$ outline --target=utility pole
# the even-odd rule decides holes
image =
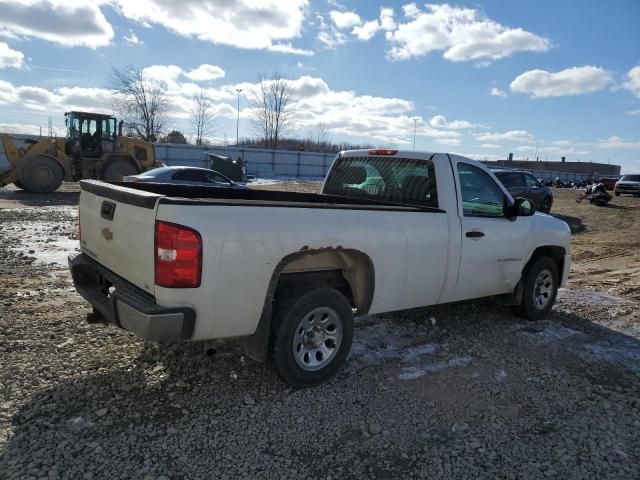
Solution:
[[[242,91],[242,89],[236,89],[237,95],[237,112],[236,133],[236,147],[238,146],[239,142],[239,108],[240,94]]]
[[[414,126],[413,143],[413,150],[415,150],[416,135],[417,125],[417,119],[414,119]]]

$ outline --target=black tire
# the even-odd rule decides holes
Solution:
[[[559,282],[558,270],[554,261],[548,257],[538,257],[537,259],[533,259],[531,264],[527,267],[524,274],[523,297],[520,305],[516,306],[514,309],[517,314],[522,317],[534,321],[541,320],[545,318],[551,310],[555,301],[557,294]],[[549,285],[549,291],[547,295],[542,294],[545,289],[543,286],[548,279]],[[541,297],[545,299],[544,304],[541,306],[540,299]],[[543,272],[549,274],[545,277]],[[539,284],[543,279],[543,285]]]
[[[313,386],[323,382],[336,373],[349,354],[353,338],[353,310],[347,299],[338,291],[332,288],[322,287],[304,291],[288,290],[281,292],[276,299],[272,328],[272,361],[280,377],[287,383],[297,388]],[[332,337],[339,328],[335,324],[331,330],[331,321],[337,323],[336,317],[339,321],[340,332],[339,339]],[[321,334],[310,330],[320,328]],[[329,356],[324,357],[324,351],[330,352]],[[319,313],[317,318],[313,318],[315,312]],[[309,363],[304,357],[308,353]],[[311,326],[305,331],[305,324]],[[322,342],[317,346],[314,342]],[[325,313],[328,318],[323,320]]]
[[[20,177],[19,182],[24,190],[34,193],[49,193],[53,192],[60,187],[64,177],[64,172],[61,166],[55,159],[45,156],[36,156],[25,159],[20,169]]]
[[[543,200],[541,204],[540,211],[544,213],[550,213],[552,206],[552,202],[553,202],[551,197],[547,196]]]
[[[620,192],[616,192],[618,191],[614,192],[615,194],[615,196],[620,196]]]
[[[18,180],[14,182],[13,182],[15,186],[19,188],[24,190],[25,188],[23,184]]]
[[[137,167],[127,160],[114,160],[108,164],[103,170],[102,175],[102,180],[109,182],[118,182],[122,181],[123,177],[130,175],[135,175],[139,173]]]

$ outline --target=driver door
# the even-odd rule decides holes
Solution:
[[[456,161],[455,173],[458,186],[459,204],[459,216],[462,230],[460,263],[454,296],[456,301],[495,295],[511,292],[519,280],[523,266],[526,244],[527,218],[522,217],[512,221],[505,216],[504,207],[509,200],[506,193],[492,177],[489,173],[475,165],[462,161]]]

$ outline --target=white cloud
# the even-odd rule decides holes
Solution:
[[[166,83],[174,83],[183,73],[182,68],[176,65],[151,65],[153,66],[145,67],[142,72],[145,78],[151,81],[154,81]]]
[[[507,96],[507,93],[499,88],[493,87],[491,90],[491,94],[492,96],[503,97],[503,98]]]
[[[111,113],[112,93],[109,89],[77,87],[63,87],[50,90],[40,87],[25,85],[15,86],[9,82],[0,80],[0,104],[13,104],[17,107],[46,112],[57,111],[61,115],[64,111],[75,110],[88,110],[101,113]]]
[[[387,31],[395,30],[397,27],[396,23],[394,19],[394,12],[393,8],[388,8],[382,7],[380,10],[379,20],[380,24],[380,29]]]
[[[394,10],[391,8],[381,7],[380,10],[379,18],[374,20],[368,21],[361,25],[355,26],[352,31],[352,35],[356,36],[359,40],[366,41],[370,40],[379,30],[388,31],[394,30],[397,26],[394,17]]]
[[[636,116],[640,115],[640,109],[636,109],[634,110],[630,110],[626,112],[626,115],[632,116]]]
[[[406,22],[396,24],[393,20],[392,13],[386,16],[388,31],[385,36],[391,47],[387,53],[390,60],[401,60],[423,56],[434,51],[443,51],[443,57],[454,62],[467,61],[477,61],[484,64],[490,61],[507,57],[517,52],[528,51],[546,52],[552,45],[549,40],[519,28],[506,27],[486,17],[478,10],[442,4],[426,4],[426,10],[420,10],[414,2],[403,7]]]
[[[318,40],[322,43],[324,47],[330,49],[334,49],[346,42],[346,39],[343,33],[337,31],[333,26],[328,30],[323,30],[318,33]]]
[[[360,16],[356,12],[352,11],[342,12],[333,10],[329,14],[331,19],[337,28],[344,29],[352,27],[358,25],[360,25],[361,21]]]
[[[612,136],[606,139],[601,140],[595,145],[601,149],[626,150],[640,150],[640,141],[627,140],[617,136]]]
[[[480,141],[497,141],[506,140],[520,142],[525,143],[534,141],[533,135],[528,132],[524,130],[512,130],[507,132],[499,133],[484,133],[476,134],[475,138]]]
[[[141,40],[140,40],[138,36],[130,29],[128,34],[124,36],[123,37],[124,42],[129,45],[142,45],[145,43]]]
[[[629,71],[626,76],[626,80],[623,84],[623,88],[631,92],[636,97],[640,98],[640,64]]]
[[[214,80],[225,77],[225,71],[221,67],[214,65],[207,64],[203,64],[188,72],[184,73],[184,76],[194,81],[209,81]]]
[[[0,69],[7,68],[15,68],[19,69],[24,67],[24,54],[21,52],[10,48],[6,42],[0,42]]]
[[[432,117],[429,123],[434,128],[446,128],[455,130],[464,129],[475,128],[479,125],[475,125],[465,120],[457,120],[449,122],[447,120],[443,115],[437,115]]]
[[[181,36],[197,38],[201,40],[248,49],[266,49],[283,40],[290,40],[300,36],[308,0],[263,0],[259,1],[249,0],[226,1],[212,0],[185,0],[178,2],[162,0],[139,0],[133,1],[115,0],[122,15],[141,24],[160,25]]]
[[[570,68],[554,73],[538,69],[525,72],[514,79],[510,86],[512,92],[531,94],[532,97],[550,97],[585,94],[597,91],[609,85],[612,80],[610,74],[602,68],[593,66],[583,66]]]
[[[356,36],[359,40],[366,41],[370,40],[380,28],[377,20],[373,20],[365,22],[362,26],[355,26],[352,31],[352,34]]]
[[[493,149],[502,148],[502,146],[498,144],[484,143],[479,145],[480,148],[486,148]]]
[[[109,45],[113,37],[113,29],[100,9],[100,2],[66,2],[62,0],[33,0],[22,2],[0,2],[0,34],[14,38],[37,38],[65,46],[80,46],[94,48]]]
[[[463,142],[459,139],[455,138],[441,138],[434,140],[438,143],[446,145],[451,145],[456,146],[461,144]]]
[[[271,45],[268,49],[269,51],[296,55],[307,56],[314,56],[314,51],[310,50],[293,47],[291,43],[287,42],[288,43],[279,43]]]

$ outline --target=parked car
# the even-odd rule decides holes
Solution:
[[[510,192],[513,197],[521,197],[530,199],[534,204],[537,210],[546,213],[550,213],[553,202],[553,190],[549,187],[544,185],[536,178],[531,173],[519,170],[497,169],[492,171],[496,176]]]
[[[615,185],[614,192],[616,196],[623,194],[640,195],[640,174],[628,174],[621,177],[619,181]]]
[[[92,180],[80,181],[80,254],[68,260],[76,290],[95,308],[91,320],[101,319],[153,341],[203,340],[240,336],[245,354],[257,360],[272,359],[282,379],[297,387],[318,384],[334,374],[348,356],[354,332],[353,314],[358,316],[497,295],[521,315],[534,321],[545,318],[553,306],[558,288],[566,282],[570,269],[570,229],[564,221],[537,213],[530,199],[514,198],[485,165],[457,155],[376,149],[340,152],[334,160],[320,194],[244,189],[222,189],[134,182],[126,186]]]
[[[147,182],[176,184],[180,185],[207,186],[239,188],[244,187],[234,182],[224,175],[214,170],[196,167],[178,166],[167,166],[150,170],[140,174],[122,177],[124,182],[135,182],[140,183]]]

